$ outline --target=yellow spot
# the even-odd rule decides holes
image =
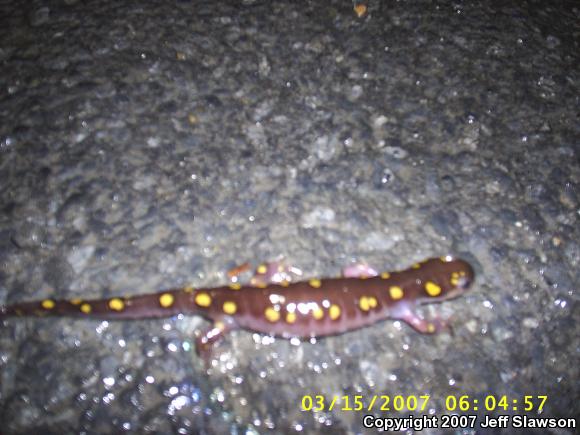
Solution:
[[[198,306],[203,307],[208,307],[211,305],[212,301],[211,296],[207,293],[202,292],[195,295],[195,302]]]
[[[255,285],[255,287],[260,288],[265,288],[269,285],[267,283],[261,282],[257,282]]]
[[[241,284],[237,283],[233,283],[229,285],[230,289],[235,290],[240,290],[241,288]]]
[[[284,280],[280,282],[280,285],[283,287],[288,287],[290,283],[288,280]]]
[[[335,320],[339,318],[341,313],[341,310],[339,306],[334,304],[330,306],[329,311],[329,315],[332,320]]]
[[[371,297],[368,298],[368,301],[370,308],[376,308],[378,304],[378,303],[376,298],[371,296]]]
[[[412,265],[412,268],[414,269],[418,269],[422,266],[421,265],[420,263],[416,263]]]
[[[91,305],[87,303],[83,303],[80,307],[81,312],[86,313],[84,314],[89,314],[92,310],[92,309]]]
[[[321,286],[321,280],[319,279],[313,279],[309,280],[310,287],[311,286],[315,288],[320,288]]]
[[[182,290],[186,293],[192,293],[194,292],[194,288],[191,286],[187,286]]]
[[[173,295],[169,293],[163,293],[159,298],[159,302],[162,308],[167,308],[173,305],[175,299]]]
[[[318,308],[314,309],[312,314],[315,319],[317,320],[321,320],[324,316],[324,312],[321,307],[316,307]]]
[[[264,313],[267,320],[271,322],[275,322],[279,320],[280,318],[280,313],[273,308],[272,307],[268,307],[267,309],[266,307],[265,313]]]
[[[440,257],[440,260],[445,263],[453,261],[453,257],[449,255],[447,256]]]
[[[43,300],[41,304],[42,308],[46,309],[47,310],[53,309],[55,307],[55,303],[53,300],[47,299],[45,300]]]
[[[80,305],[82,303],[82,299],[78,298],[73,298],[75,299],[71,299],[69,302],[74,305]]]
[[[394,300],[398,300],[404,297],[404,292],[402,288],[398,286],[391,286],[389,289],[389,293],[391,298]]]
[[[109,301],[108,305],[111,310],[118,311],[122,311],[125,307],[125,303],[119,298],[113,298]]]
[[[297,318],[297,316],[294,312],[290,312],[286,314],[286,322],[291,324],[295,322]]]
[[[223,305],[223,309],[224,313],[231,315],[235,314],[237,310],[237,306],[235,302],[231,301],[225,301]]]
[[[451,274],[451,278],[450,281],[453,286],[458,286],[460,276],[464,276],[464,272],[454,272]]]
[[[369,311],[370,307],[369,303],[369,299],[365,296],[363,296],[359,301],[359,306],[361,310],[365,311]]]
[[[425,285],[425,289],[428,295],[433,296],[433,297],[438,296],[441,292],[442,290],[440,286],[430,281],[428,281]]]
[[[465,277],[466,275],[467,274],[463,271],[459,272],[453,272],[451,275],[451,281],[452,285],[456,286],[459,282],[459,278],[461,277]]]
[[[436,329],[434,325],[431,323],[430,322],[427,326],[427,332],[430,333],[434,333]]]
[[[262,264],[258,266],[256,270],[258,274],[265,274],[267,271],[267,266],[264,264]]]
[[[390,274],[389,272],[382,272],[384,273],[380,273],[382,274],[380,275],[382,279],[389,279],[391,275]]]

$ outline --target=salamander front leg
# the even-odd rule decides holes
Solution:
[[[430,320],[420,318],[416,312],[408,305],[401,305],[392,309],[390,314],[392,318],[400,320],[406,323],[412,327],[417,331],[424,334],[434,334],[446,330],[450,330],[449,326],[443,319],[437,318]]]

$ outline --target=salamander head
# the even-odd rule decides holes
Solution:
[[[433,302],[451,299],[459,296],[469,289],[474,281],[475,277],[474,271],[470,264],[463,260],[449,256],[430,259],[425,262],[420,264],[421,276],[421,283],[424,294],[421,298],[421,302]]]

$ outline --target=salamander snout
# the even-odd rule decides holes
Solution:
[[[445,299],[450,299],[459,296],[470,288],[474,281],[475,275],[472,266],[464,260],[449,256],[433,259],[430,263],[429,273],[436,278],[437,283],[441,286],[442,290],[438,296]],[[433,292],[427,292],[430,296],[434,296]]]
[[[471,265],[465,261],[460,259],[455,259],[453,262],[453,266],[454,270],[451,273],[451,284],[456,288],[460,290],[466,290],[470,288],[473,283],[475,276],[473,269]]]

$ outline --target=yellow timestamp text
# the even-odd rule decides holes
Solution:
[[[337,410],[344,411],[420,411],[426,411],[431,395],[372,395],[368,396],[358,395],[327,396],[323,395],[303,395],[301,402],[301,411],[311,411],[316,412]],[[541,412],[548,398],[544,395],[527,395],[522,397],[512,398],[505,395],[498,396],[494,395],[477,396],[463,395],[450,395],[445,397],[443,412],[463,412],[483,410],[491,412],[496,411],[530,412],[534,411]]]
[[[322,395],[304,395],[302,399],[301,407],[303,411],[314,411],[314,412],[338,410],[343,411],[370,411],[374,410],[387,411],[401,411],[405,410],[416,411],[424,411],[427,407],[430,397],[429,395],[423,395],[419,396],[411,395],[407,396],[399,395],[374,395],[366,397],[361,395],[353,395],[333,396],[329,397]]]

